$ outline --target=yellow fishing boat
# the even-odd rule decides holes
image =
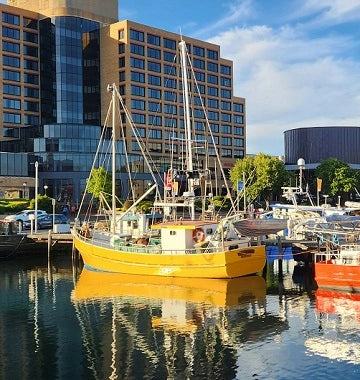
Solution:
[[[207,203],[211,205],[212,198],[211,189],[211,177],[209,169],[193,166],[193,144],[190,120],[189,100],[186,67],[186,44],[182,40],[180,48],[182,67],[185,105],[184,110],[184,117],[186,133],[186,169],[169,169],[164,186],[164,199],[153,203],[158,213],[144,214],[136,211],[136,207],[153,189],[159,194],[157,179],[154,175],[154,185],[124,212],[119,212],[115,207],[116,162],[115,158],[115,128],[114,115],[118,113],[115,108],[116,104],[129,115],[125,104],[114,83],[108,87],[112,95],[113,122],[112,129],[112,206],[107,215],[111,215],[107,223],[76,223],[72,231],[76,249],[80,252],[86,267],[102,271],[146,275],[197,278],[233,278],[257,273],[264,268],[266,261],[265,246],[251,246],[249,238],[241,236],[234,223],[238,215],[234,214],[224,218],[214,217],[214,207],[204,210]],[[195,201],[202,203],[202,213],[199,219],[195,214]],[[189,219],[180,217],[179,210],[189,209]],[[137,136],[135,125],[132,133]],[[230,190],[226,184],[229,196]],[[184,188],[180,194],[179,188]],[[206,193],[209,185],[210,192]],[[168,197],[165,192],[171,193]]]

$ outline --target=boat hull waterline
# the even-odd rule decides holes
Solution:
[[[86,266],[101,271],[145,275],[176,277],[207,278],[232,278],[244,276],[260,272],[264,268],[266,261],[265,246],[259,246],[244,248],[239,248],[222,252],[210,253],[176,254],[129,252],[112,248],[107,248],[95,245],[92,243],[91,239],[86,239],[74,233],[74,242],[75,248],[79,251]]]

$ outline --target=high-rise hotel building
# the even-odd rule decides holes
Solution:
[[[112,82],[117,85],[137,127],[138,131],[160,172],[168,169],[171,154],[181,156],[184,131],[182,96],[182,85],[178,52],[179,35],[126,20],[118,22],[118,0],[8,0],[8,5],[1,5],[1,62],[2,82],[0,87],[2,123],[0,129],[0,197],[30,192],[34,185],[35,162],[38,162],[39,187],[47,186],[47,194],[60,200],[78,201],[86,183],[110,101],[107,85]],[[207,115],[224,167],[230,168],[238,158],[245,157],[245,100],[233,95],[233,62],[220,58],[220,46],[183,36],[186,41],[196,80],[190,79],[191,89],[197,87],[201,93],[193,96],[192,115],[195,140],[201,141],[209,139],[200,97],[207,109]],[[127,149],[141,192],[149,180],[139,149],[128,122],[124,117]],[[118,175],[119,189],[126,193],[128,177],[120,169]],[[215,166],[215,151],[210,147],[206,153],[210,167]],[[126,163],[120,149],[118,160],[120,167]],[[205,151],[199,151],[200,156],[205,160]]]

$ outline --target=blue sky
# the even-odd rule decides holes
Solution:
[[[360,0],[190,0],[175,1],[155,0],[119,0],[119,20],[127,19],[188,36],[212,42],[221,45],[221,56],[234,61],[234,95],[247,98],[247,153],[263,152],[269,154],[282,155],[284,151],[283,132],[288,129],[303,127],[331,125],[360,125]]]
[[[221,45],[221,57],[234,60],[234,95],[247,98],[247,153],[263,152],[269,154],[282,155],[284,151],[283,132],[288,129],[303,127],[331,125],[360,125],[360,0],[226,0],[222,1],[208,0],[157,1],[139,0],[119,0],[119,19],[127,19],[177,33],[181,30],[184,35],[209,41]]]

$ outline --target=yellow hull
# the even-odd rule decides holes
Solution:
[[[84,268],[76,285],[72,297],[73,301],[85,301],[91,299],[100,299],[118,296],[129,296],[140,297],[148,299],[174,299],[191,302],[209,304],[221,307],[238,305],[243,302],[256,301],[261,303],[266,298],[266,284],[264,278],[257,276],[248,276],[232,279],[206,279],[192,278],[188,279],[169,277],[160,277],[135,275],[89,271]]]
[[[240,248],[225,252],[194,254],[160,254],[127,252],[115,249],[105,248],[91,244],[91,240],[83,240],[74,233],[74,243],[76,248],[80,253],[86,266],[101,271],[142,275],[173,277],[210,278],[233,278],[253,274],[260,271],[264,268],[266,261],[265,246],[260,246],[245,248]]]

